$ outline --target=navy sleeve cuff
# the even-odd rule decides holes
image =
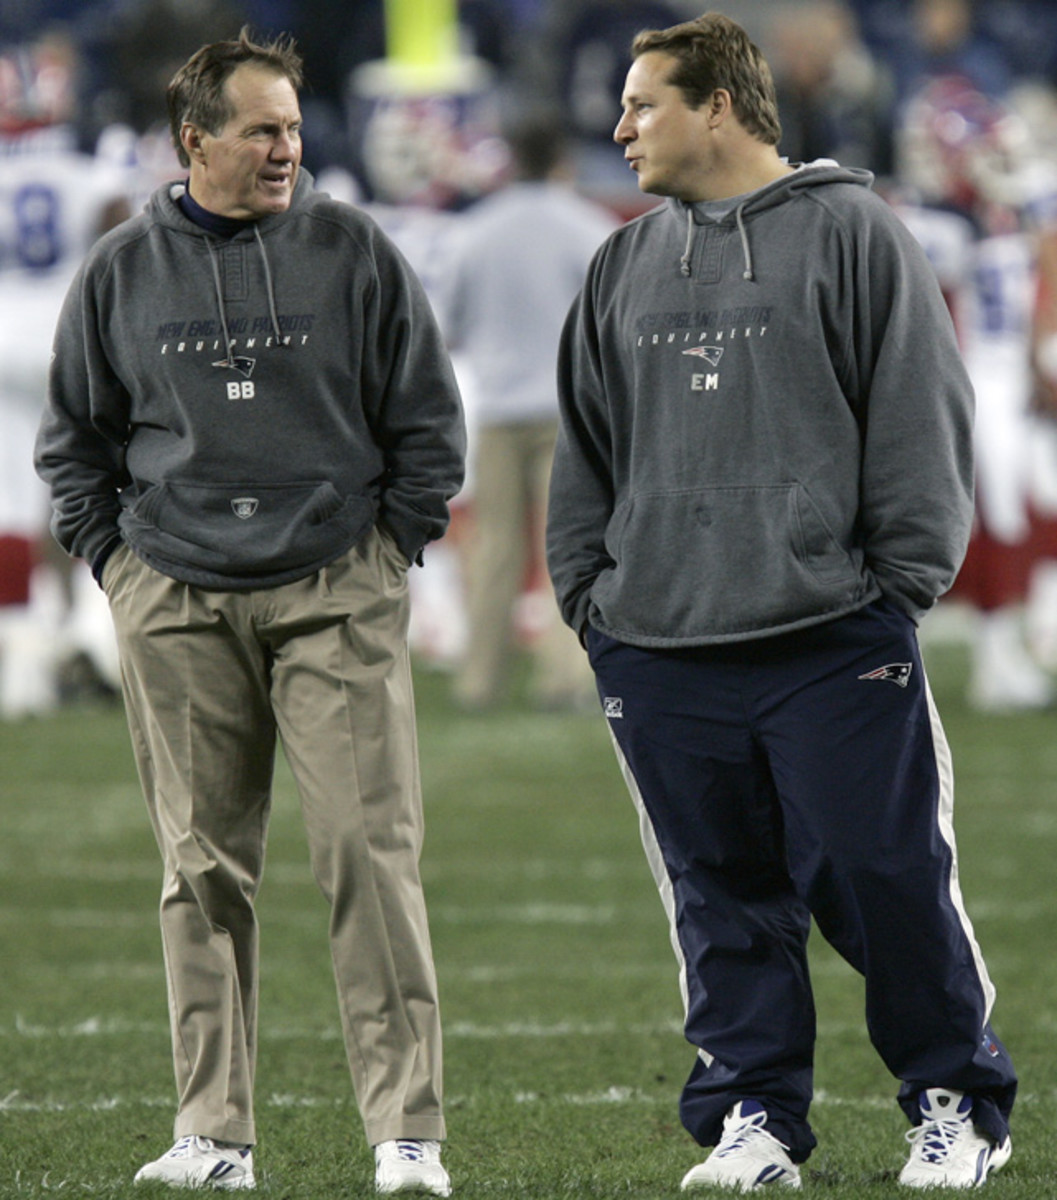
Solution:
[[[102,577],[105,566],[110,557],[121,543],[121,538],[118,536],[105,544],[92,561],[90,567],[93,576],[98,585],[102,588]]]

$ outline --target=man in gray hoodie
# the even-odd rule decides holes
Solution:
[[[382,1193],[415,1188],[446,1196],[451,1188],[438,1151],[443,1136],[440,1025],[428,926],[418,867],[422,814],[408,648],[408,569],[448,523],[448,502],[462,482],[465,441],[459,394],[430,305],[407,264],[370,218],[317,192],[300,166],[299,57],[289,40],[258,45],[243,31],[238,39],[205,46],[173,78],[168,95],[173,139],[190,178],[158,189],[143,213],[100,240],[71,286],[58,326],[47,408],[38,436],[36,466],[53,491],[53,533],[71,554],[87,559],[109,598],[120,647],[124,691],[138,768],[165,868],[161,912],[178,1098],[174,1147],[135,1177],[184,1187],[253,1188],[253,1086],[257,1037],[257,926],[253,902],[261,880],[277,731],[300,791],[314,873],[331,907],[330,939],[349,1063]]]
[[[976,1186],[1007,1159],[1016,1074],[989,1022],[994,996],[958,887],[950,756],[923,671],[914,624],[955,578],[972,521],[972,394],[933,273],[917,245],[860,172],[824,162],[794,167],[778,156],[780,130],[769,67],[741,28],[723,15],[637,36],[615,136],[642,188],[666,202],[614,233],[597,253],[564,330],[559,366],[562,417],[549,501],[548,560],[562,614],[587,645],[620,763],[641,815],[644,844],[672,924],[686,1003],[686,1036],[699,1050],[680,1105],[687,1130],[714,1153],[687,1174],[682,1186],[800,1186],[799,1168],[816,1144],[809,1124],[815,1020],[805,949],[811,920],[865,979],[868,1032],[900,1086],[899,1102],[915,1128],[901,1182],[909,1187]]]

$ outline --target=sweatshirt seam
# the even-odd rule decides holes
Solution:
[[[853,237],[842,214],[837,212],[832,204],[828,202],[826,197],[820,195],[813,189],[804,189],[803,198],[809,200],[826,213],[833,222],[840,238],[843,252],[848,259],[854,259],[852,248]],[[855,362],[854,343],[855,331],[854,322],[850,321],[846,323],[846,331],[842,345],[842,359],[839,376],[844,391],[844,381],[854,378],[854,366]],[[853,289],[853,300],[857,289]],[[862,427],[857,415],[857,423]]]

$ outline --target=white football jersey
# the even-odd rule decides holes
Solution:
[[[46,526],[49,506],[47,490],[33,468],[34,441],[44,405],[53,333],[76,264],[44,272],[12,270],[0,273],[0,532],[37,537]]]
[[[921,206],[896,204],[894,209],[923,249],[948,299],[963,286],[969,273],[974,235],[974,228],[968,219],[952,211]]]
[[[1022,541],[1029,533],[1028,504],[1031,474],[1030,367],[1033,310],[1037,286],[1037,269],[1033,236],[1019,232],[981,237],[966,218],[944,210],[897,206],[897,212],[925,250],[951,306],[960,347],[976,396],[974,431],[978,510],[992,535],[1012,545]]]
[[[109,205],[128,198],[128,179],[121,170],[53,140],[40,142],[31,137],[0,141],[0,270],[50,270],[62,264],[81,260],[103,229]]]

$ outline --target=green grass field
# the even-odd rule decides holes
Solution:
[[[449,1140],[445,1158],[459,1196],[471,1198],[675,1197],[682,1173],[703,1156],[679,1126],[676,1100],[693,1055],[681,1037],[678,989],[665,920],[642,856],[633,809],[618,774],[601,717],[535,714],[517,700],[485,717],[466,718],[450,707],[444,676],[419,676],[421,750],[429,822],[424,867],[444,1008]],[[0,728],[0,1197],[169,1195],[129,1182],[138,1166],[170,1145],[173,1093],[156,913],[160,871],[134,775],[121,711],[88,707]],[[994,1021],[1018,1063],[1022,1081],[1011,1163],[987,1186],[991,1196],[1035,1200],[1057,1198],[1057,714],[1001,718],[976,716],[964,704],[965,652],[955,644],[929,650],[930,674],[954,753],[963,890],[999,995]],[[258,1078],[258,1192],[280,1200],[373,1195],[370,1158],[348,1084],[325,938],[325,906],[311,881],[293,784],[280,766],[263,898],[262,1036]],[[905,1123],[893,1101],[895,1085],[865,1039],[860,980],[818,939],[812,947],[820,1026],[814,1121],[821,1145],[804,1171],[804,1194],[861,1200],[897,1194]]]

